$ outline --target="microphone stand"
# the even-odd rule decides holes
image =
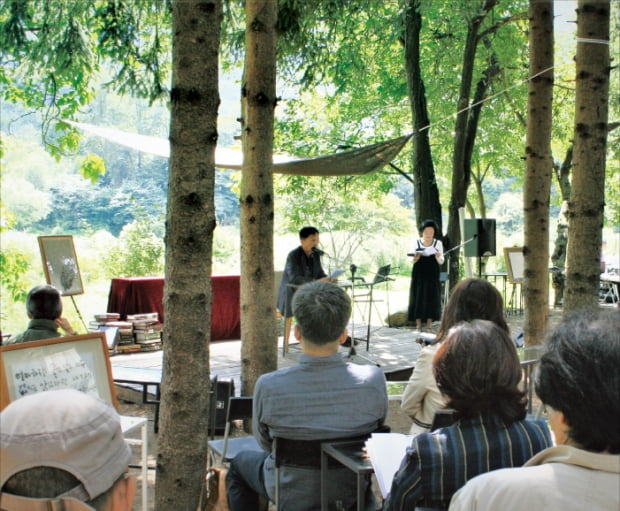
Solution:
[[[355,273],[357,269],[355,264],[350,264],[351,278],[351,332],[350,339],[351,337],[349,352],[347,358],[351,358],[356,355],[355,344],[355,323],[354,319],[355,301]]]
[[[462,243],[444,252],[444,256],[445,256],[458,249],[469,243],[474,240],[477,236],[476,234],[470,238]]]
[[[472,241],[476,238],[477,238],[477,234],[474,234],[472,237],[460,244],[444,252],[444,256],[448,255],[452,252],[466,245]],[[482,258],[478,257],[478,269],[479,271],[478,276],[480,279],[481,275],[481,259]]]

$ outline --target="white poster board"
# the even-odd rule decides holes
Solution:
[[[4,346],[0,346],[0,410],[14,400],[27,395],[48,390],[72,388],[97,397],[117,407],[116,397],[105,334],[101,332],[92,332],[88,334],[33,341]]]
[[[524,262],[523,247],[511,247],[507,248],[504,248],[504,254],[508,276],[509,282],[512,284],[522,283],[524,276]]]

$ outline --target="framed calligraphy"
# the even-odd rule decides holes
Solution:
[[[84,293],[81,277],[78,265],[72,236],[39,236],[38,239],[45,274],[47,283],[57,288],[63,296],[75,295]]]
[[[110,403],[117,408],[117,403],[106,339],[104,332],[92,332],[88,334],[33,341],[4,346],[0,346],[0,410],[19,397],[47,390],[71,388],[90,394]]]

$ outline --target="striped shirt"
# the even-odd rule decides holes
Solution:
[[[498,416],[489,415],[456,421],[454,425],[440,429],[432,433],[423,433],[415,436],[394,478],[390,493],[383,507],[384,511],[397,511],[411,510],[418,506],[423,506],[447,509],[452,495],[470,479],[478,475],[495,469],[521,466],[536,453],[552,445],[549,429],[544,420],[528,421],[517,421],[507,426]]]

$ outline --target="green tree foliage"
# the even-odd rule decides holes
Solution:
[[[28,255],[13,247],[9,247],[3,246],[0,252],[0,283],[3,289],[7,290],[12,300],[21,302],[25,300],[27,293],[27,288],[24,284],[23,277],[30,264],[30,259]],[[0,233],[8,229],[13,227],[15,223],[15,214],[7,210],[0,204]]]
[[[110,247],[103,258],[103,262],[108,278],[128,276],[159,276],[163,274],[164,268],[164,244],[161,231],[156,233],[153,228],[154,223],[142,215],[138,215],[139,218],[124,226],[115,245]]]
[[[60,119],[72,118],[94,98],[96,82],[93,78],[104,61],[115,62],[114,76],[110,84],[122,93],[129,92],[153,100],[166,96],[167,67],[164,63],[169,54],[169,37],[164,37],[162,27],[169,27],[169,12],[167,2],[144,0],[125,2],[54,0],[7,0],[0,5],[0,47],[2,51],[0,61],[0,81],[3,101],[22,102],[29,108],[44,112],[43,136],[52,154],[59,158],[67,149],[76,151],[79,138],[75,129],[67,129]]]

